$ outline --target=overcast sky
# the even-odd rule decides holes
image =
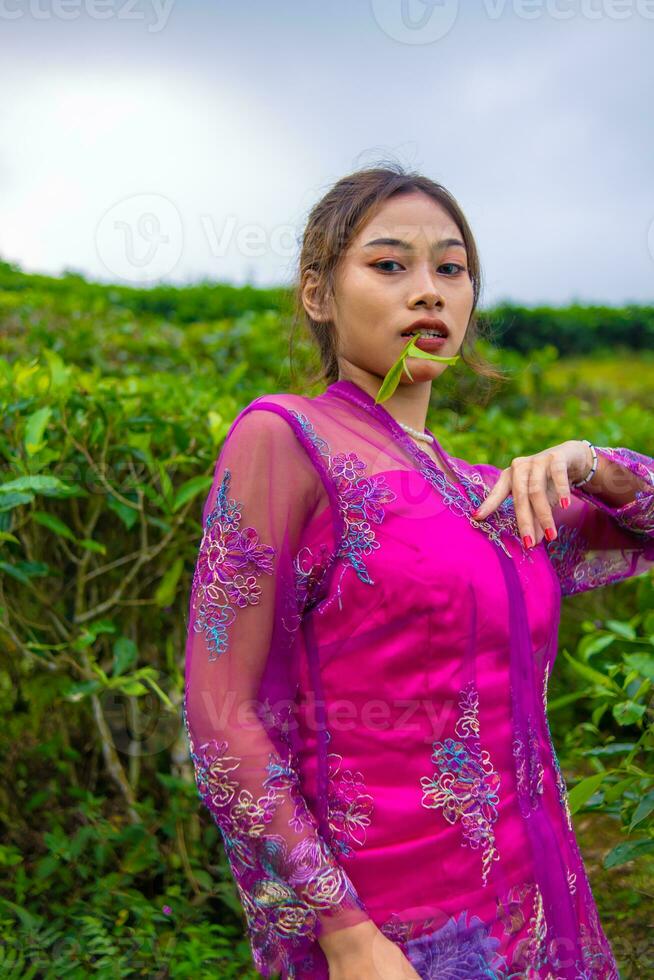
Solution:
[[[28,270],[57,274],[68,267],[98,280],[148,284],[159,279],[180,283],[202,279],[263,285],[291,283],[304,221],[313,203],[343,174],[389,157],[440,181],[457,197],[477,237],[485,276],[482,306],[505,300],[534,304],[654,302],[654,0],[465,0],[281,0],[0,0],[0,256]]]

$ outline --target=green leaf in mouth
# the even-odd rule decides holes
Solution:
[[[376,404],[386,401],[394,393],[400,380],[403,369],[412,382],[414,380],[406,364],[406,357],[411,356],[431,360],[448,364],[452,364],[459,360],[459,355],[444,357],[422,350],[415,345],[416,336],[411,336],[401,355],[391,367],[383,380],[375,399]]]

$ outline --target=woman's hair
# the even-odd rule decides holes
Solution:
[[[476,310],[481,290],[481,271],[477,246],[466,218],[454,197],[440,184],[416,172],[406,171],[399,163],[388,163],[382,166],[359,170],[341,178],[313,207],[309,215],[302,239],[297,279],[294,289],[294,306],[292,327],[289,342],[289,353],[292,366],[293,334],[299,325],[306,325],[320,357],[321,370],[305,382],[310,385],[322,382],[330,384],[338,380],[338,364],[336,354],[336,335],[332,321],[319,322],[313,319],[306,310],[302,301],[302,291],[309,269],[316,273],[318,298],[322,301],[334,294],[335,274],[340,261],[349,245],[363,225],[371,218],[382,203],[395,195],[418,191],[424,192],[444,208],[458,227],[465,244],[474,300],[471,315],[460,351],[462,361],[476,374],[491,382],[504,380],[506,376],[474,350],[474,343],[487,326],[480,323]]]

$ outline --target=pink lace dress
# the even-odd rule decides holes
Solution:
[[[364,390],[342,379],[314,398],[280,392],[255,399],[236,417],[221,451],[203,514],[203,531],[190,597],[183,715],[200,796],[219,828],[243,908],[254,962],[261,976],[327,979],[327,963],[317,937],[370,918],[407,955],[422,978],[619,978],[614,958],[601,926],[573,829],[563,777],[552,744],[546,713],[548,679],[555,661],[561,597],[639,574],[654,565],[654,459],[625,448],[597,449],[643,479],[635,501],[614,509],[576,488],[569,509],[554,508],[558,538],[526,552],[521,545],[511,497],[482,523],[470,515],[498,477],[499,468],[451,457],[435,442],[448,476]]]

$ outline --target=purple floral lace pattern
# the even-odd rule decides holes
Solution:
[[[348,562],[363,583],[375,585],[363,560],[380,546],[373,526],[382,522],[385,515],[384,506],[397,498],[382,475],[366,476],[366,464],[354,453],[340,453],[333,455],[326,441],[316,433],[313,425],[306,415],[295,410],[289,410],[296,419],[306,436],[325,459],[329,474],[334,483],[345,528],[343,536],[333,560],[342,557]]]
[[[498,817],[500,779],[487,750],[481,750],[479,735],[478,708],[479,696],[471,681],[461,694],[459,705],[463,711],[456,723],[454,729],[460,740],[450,738],[433,743],[432,761],[437,765],[437,770],[432,777],[421,777],[423,793],[422,805],[428,808],[441,808],[446,820],[452,824],[460,820],[464,839],[463,845],[482,849],[482,885],[486,886],[493,861],[499,860],[499,853],[496,847],[493,826]]]
[[[227,740],[211,740],[199,746],[195,746],[187,718],[187,697],[185,691],[182,714],[199,796],[219,829],[245,915],[254,964],[265,976],[271,962],[280,962],[292,977],[294,969],[292,951],[299,942],[317,938],[318,912],[347,906],[364,908],[352,884],[322,837],[314,832],[316,825],[302,795],[296,762],[289,750],[285,759],[277,751],[271,751],[260,795],[256,796],[239,781],[238,775],[242,760],[230,752]],[[281,807],[290,812],[289,825],[296,831],[309,832],[291,848],[284,836],[265,830]]]
[[[601,929],[596,916],[591,913],[590,926],[583,921],[580,926],[581,957],[572,962],[566,955],[566,945],[549,933],[541,891],[536,881],[512,886],[497,902],[497,918],[491,923],[485,922],[467,908],[452,916],[439,928],[434,928],[433,918],[420,923],[413,920],[405,923],[395,912],[380,927],[382,933],[400,946],[422,980],[521,980],[556,980],[563,975],[578,980],[619,980],[616,964],[610,952],[601,941]],[[502,937],[515,938],[510,954],[503,955]],[[494,934],[501,926],[501,935]]]
[[[530,715],[526,727],[528,734],[527,743],[518,735],[514,736],[513,747],[513,754],[515,762],[518,793],[522,815],[526,817],[539,805],[544,789],[544,771],[540,755],[540,745],[534,720]]]
[[[633,535],[632,544],[621,549],[604,550],[601,541],[596,544],[587,539],[580,527],[562,523],[553,542],[544,542],[553,567],[560,581],[563,595],[571,595],[618,581],[633,574],[637,555],[649,546],[654,561],[654,545],[649,544],[654,535],[654,460],[628,448],[596,447],[597,455],[626,468],[645,483],[645,488],[636,491],[634,500],[618,507],[611,506],[582,487],[571,489],[574,495],[607,515],[621,528]]]
[[[229,627],[235,620],[238,609],[260,603],[261,589],[258,580],[262,574],[272,575],[275,550],[260,541],[257,531],[251,527],[241,528],[241,503],[228,497],[231,474],[226,468],[213,507],[206,520],[192,582],[192,607],[195,612],[193,629],[204,634],[210,660],[215,660],[227,650]]]
[[[366,840],[366,831],[371,822],[374,809],[374,799],[367,791],[362,773],[358,771],[353,772],[349,769],[341,770],[343,759],[340,754],[332,752],[327,757],[329,769],[328,774],[329,785],[328,796],[328,821],[331,834],[328,841],[333,852],[348,857],[354,856],[357,848],[363,847]]]

